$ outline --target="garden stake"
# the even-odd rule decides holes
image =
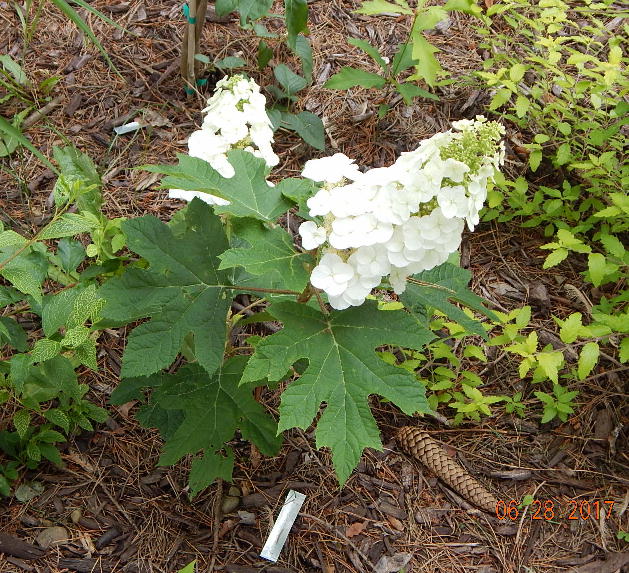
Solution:
[[[207,0],[190,0],[188,4],[184,5],[184,13],[187,19],[187,25],[185,29],[182,45],[180,69],[183,80],[185,85],[184,89],[189,96],[194,93],[194,88],[201,83],[196,81],[196,76],[198,64],[195,60],[195,55],[198,51],[207,9]]]

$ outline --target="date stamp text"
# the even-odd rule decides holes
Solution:
[[[506,520],[515,521],[523,515],[525,508],[529,507],[528,516],[534,520],[587,520],[591,519],[599,520],[602,514],[607,518],[611,516],[614,504],[614,500],[598,500],[594,501],[574,499],[563,501],[551,499],[536,499],[527,505],[513,500],[499,500],[496,505],[496,515],[499,520]]]

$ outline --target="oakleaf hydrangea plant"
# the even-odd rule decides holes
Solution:
[[[382,448],[379,431],[368,404],[371,394],[385,397],[407,414],[430,411],[423,386],[413,373],[384,362],[375,351],[386,344],[420,351],[435,337],[426,318],[435,308],[475,334],[484,335],[484,329],[453,303],[493,316],[467,287],[471,273],[446,261],[459,246],[465,222],[473,230],[487,193],[486,186],[503,161],[500,126],[481,117],[455,122],[451,131],[435,135],[388,167],[361,171],[352,159],[342,154],[306,162],[301,178],[287,178],[273,185],[266,179],[278,159],[272,149],[272,135],[259,88],[252,80],[236,76],[222,80],[204,111],[203,127],[190,136],[188,155],[181,154],[177,166],[147,166],[149,170],[167,175],[161,182],[173,197],[191,201],[166,224],[149,215],[122,224],[130,249],[143,258],[103,285],[104,316],[117,325],[148,318],[131,332],[123,357],[122,380],[111,399],[118,404],[133,399],[144,402],[137,416],[144,425],[157,427],[166,441],[160,464],[171,464],[192,453],[191,494],[195,494],[219,477],[230,480],[234,457],[230,444],[236,434],[255,443],[268,456],[278,451],[282,431],[296,427],[307,429],[316,421],[316,447],[328,447],[340,482],[347,480],[365,447]],[[261,319],[282,322],[282,329],[253,343],[252,355],[233,345],[232,330],[244,311],[231,303],[241,293],[254,300],[247,308],[265,309]],[[280,381],[285,382],[277,421],[253,399],[253,388]],[[383,312],[375,299],[391,287],[404,307]],[[305,220],[299,227],[301,245],[278,221],[296,213]],[[172,369],[178,355],[184,355],[186,365]],[[152,389],[147,400],[143,389]]]

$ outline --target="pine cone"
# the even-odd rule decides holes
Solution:
[[[495,516],[497,500],[491,493],[454,460],[447,455],[439,443],[431,438],[427,433],[415,427],[406,426],[398,430],[397,441],[403,451],[418,460],[458,493],[478,507]]]

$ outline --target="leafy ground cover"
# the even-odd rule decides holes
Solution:
[[[290,92],[291,112],[307,111],[325,119],[327,149],[342,151],[368,167],[388,165],[422,139],[449,128],[449,121],[499,108],[512,95],[516,111],[505,110],[508,176],[517,181],[493,196],[493,217],[464,239],[460,263],[472,273],[474,291],[485,298],[502,319],[491,326],[489,344],[459,328],[466,320],[434,317],[432,328],[444,334],[422,353],[382,347],[380,363],[370,350],[361,363],[376,369],[393,364],[426,380],[430,406],[443,412],[435,418],[411,419],[386,401],[370,403],[385,445],[383,453],[370,449],[340,490],[328,452],[316,450],[314,431],[289,430],[278,456],[270,435],[255,448],[237,438],[231,441],[235,480],[204,490],[190,503],[188,487],[194,490],[195,466],[189,459],[174,467],[156,468],[158,460],[173,462],[182,452],[164,450],[157,432],[141,428],[134,416],[144,393],[116,391],[120,375],[144,374],[145,364],[122,363],[123,350],[142,334],[113,324],[99,332],[97,353],[87,327],[101,311],[86,291],[87,309],[78,313],[76,299],[68,300],[60,319],[46,321],[57,303],[42,299],[42,334],[35,310],[11,308],[32,339],[41,339],[37,352],[43,365],[48,352],[64,351],[50,373],[36,360],[27,376],[59,380],[61,388],[39,398],[59,400],[61,414],[48,411],[48,422],[67,432],[71,422],[88,431],[65,438],[45,423],[30,437],[31,419],[10,400],[1,405],[0,431],[14,427],[33,444],[21,466],[42,457],[56,461],[51,442],[58,446],[63,468],[37,463],[19,477],[6,445],[0,459],[5,483],[15,481],[15,496],[0,500],[0,550],[1,570],[175,571],[196,557],[201,570],[250,571],[418,571],[615,570],[621,567],[624,542],[616,533],[627,530],[626,370],[618,350],[621,328],[610,317],[622,315],[623,250],[609,237],[622,231],[623,202],[618,189],[601,184],[613,163],[585,165],[585,185],[601,187],[615,198],[592,247],[583,243],[599,222],[575,225],[580,217],[557,207],[574,201],[574,191],[564,184],[558,198],[555,166],[568,170],[572,157],[543,138],[530,142],[517,82],[525,72],[510,61],[508,76],[491,68],[491,43],[473,31],[476,20],[452,11],[447,24],[427,33],[442,67],[458,78],[485,67],[497,83],[492,90],[471,79],[436,86],[440,100],[407,97],[359,87],[338,93],[323,86],[344,65],[380,73],[379,61],[349,36],[366,40],[392,61],[409,35],[410,19],[356,15],[359,2],[312,2],[308,23],[314,52],[313,85]],[[198,122],[202,102],[185,98],[178,74],[182,19],[179,4],[91,3],[136,35],[130,37],[83,12],[122,76],[112,71],[69,21],[52,6],[43,7],[22,63],[25,77],[13,70],[19,96],[3,100],[3,117],[18,118],[36,150],[51,158],[52,148],[70,142],[95,161],[102,176],[103,209],[110,221],[93,214],[91,225],[83,229],[72,212],[52,221],[55,177],[34,155],[5,137],[0,212],[5,228],[44,240],[89,230],[93,241],[83,249],[116,273],[122,219],[153,215],[128,224],[127,245],[134,249],[134,233],[155,233],[155,247],[179,204],[156,187],[158,175],[131,168],[145,164],[171,164]],[[399,452],[392,439],[395,428],[408,423],[423,424],[504,500],[505,512],[494,518],[476,512]],[[202,43],[203,52],[217,58],[242,57],[260,85],[271,85],[279,74],[254,66],[260,43],[238,27],[238,17],[218,18],[211,12]],[[257,556],[288,487],[309,495],[278,566],[265,565]],[[163,414],[183,377],[200,397],[229,390],[229,378],[243,368],[237,357],[225,367],[224,385],[188,365],[167,382],[156,374],[150,408]],[[314,319],[286,303],[278,307],[273,321],[233,328],[232,348],[245,346],[251,335],[273,334],[266,346],[287,345],[291,330]],[[275,146],[283,177],[298,175],[305,160],[319,155],[291,131],[279,130]],[[70,284],[85,254],[69,239],[53,255],[60,285]],[[2,4],[0,16],[12,31],[2,41],[2,53],[20,62],[24,43],[16,11]],[[277,418],[280,388],[256,392],[257,403],[243,393],[233,401],[262,416],[260,403]],[[192,435],[205,405],[192,394],[181,430]],[[43,555],[45,540],[16,550],[16,537],[32,541],[55,527],[60,540]],[[40,273],[44,252],[37,241],[29,247],[30,274]],[[582,145],[599,145],[607,137],[617,152],[615,118],[610,112],[608,132]],[[141,131],[116,137],[112,127],[137,119],[146,125]],[[301,63],[278,41],[275,58],[299,71]],[[317,360],[329,342],[322,340],[297,352]],[[175,359],[173,352],[150,357],[154,373]],[[541,126],[549,125],[535,97],[529,101]],[[163,264],[158,249],[141,254],[154,265]],[[563,138],[572,124],[552,116]],[[406,295],[411,305],[423,297],[420,286]],[[320,444],[349,442],[339,435],[326,435]],[[523,187],[537,190],[531,202],[521,200]],[[552,9],[544,31],[562,21]],[[533,225],[522,229],[515,217],[532,216]],[[135,318],[154,316],[137,303]],[[179,313],[176,296],[163,311]],[[90,201],[79,206],[79,216],[90,212]],[[43,118],[29,115],[45,106],[49,107]],[[295,221],[287,218],[285,228],[294,235]],[[548,265],[548,250],[562,253]],[[241,298],[241,312],[256,301]],[[617,506],[608,519],[606,501]],[[133,269],[148,280],[152,271]],[[108,419],[92,403],[110,410]],[[14,241],[1,248],[24,248]],[[269,21],[271,32],[283,25]],[[555,231],[559,242],[547,244]],[[592,212],[604,206],[591,201]]]

